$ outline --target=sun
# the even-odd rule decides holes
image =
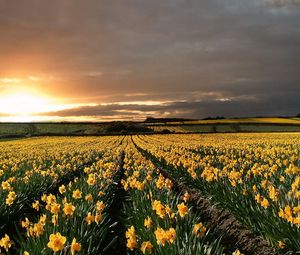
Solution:
[[[47,98],[36,94],[22,93],[14,93],[11,94],[0,96],[0,113],[8,116],[12,116],[23,121],[29,120],[31,116],[51,110],[51,106]]]
[[[66,103],[62,100],[54,97],[46,96],[42,94],[35,92],[14,92],[7,94],[0,94],[0,122],[40,122],[51,121],[55,119],[59,119],[61,120],[65,117],[60,117],[58,113],[61,111],[75,108],[83,106],[94,106],[99,105],[94,103]]]

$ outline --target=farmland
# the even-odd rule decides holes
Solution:
[[[251,118],[215,119],[208,119],[198,120],[163,122],[146,123],[147,126],[157,132],[160,132],[164,130],[168,130],[173,133],[209,133],[244,132],[296,132],[300,131],[300,122],[298,118],[270,118],[263,117],[259,118]]]
[[[199,254],[207,255],[296,254],[300,249],[300,182],[299,167],[300,133],[229,133],[227,134],[186,134],[68,137],[34,137],[15,140],[2,140],[0,148],[0,249],[2,253],[27,255],[48,254]]]
[[[300,122],[299,118],[270,118],[262,117],[260,118],[245,118],[196,120],[164,119],[152,119],[143,121],[129,122],[122,121],[116,122],[81,122],[77,123],[73,122],[55,123],[57,122],[25,123],[0,123],[0,138],[16,138],[38,136],[86,136],[105,135],[134,134],[138,134],[143,133],[147,134],[164,133],[204,133],[247,132],[300,132]]]

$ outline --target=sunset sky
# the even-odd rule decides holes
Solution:
[[[0,121],[72,121],[139,120],[147,116],[199,118],[211,116],[254,116],[295,115],[300,112],[300,0],[50,0],[0,0]]]

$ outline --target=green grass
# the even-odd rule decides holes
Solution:
[[[59,134],[63,135],[78,134],[95,134],[103,131],[103,127],[101,125],[94,123],[86,124],[82,123],[0,123],[0,136],[11,135],[25,135],[29,134],[33,135],[46,134]]]

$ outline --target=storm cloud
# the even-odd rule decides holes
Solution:
[[[141,102],[124,103],[124,102],[91,106],[87,106],[64,110],[57,112],[48,112],[46,116],[78,117],[82,116],[89,117],[93,116],[97,119],[111,119],[111,115],[118,119],[125,119],[142,120],[146,117],[154,116],[159,117],[166,117],[175,116],[185,118],[195,118],[195,116],[207,116],[205,117],[215,116],[232,117],[239,116],[243,117],[258,116],[286,116],[290,114],[291,110],[294,112],[298,112],[299,108],[299,102],[297,98],[293,98],[292,94],[288,94],[284,95],[280,94],[274,94],[271,96],[263,95],[256,97],[243,96],[231,97],[220,97],[214,98],[213,92],[210,97],[199,100],[180,101],[156,102],[145,104]],[[300,96],[300,92],[298,92],[296,96]],[[284,99],[286,98],[291,98],[288,100]]]
[[[300,112],[299,96],[300,64],[300,0],[164,0],[85,0],[60,0],[46,1],[34,0],[22,1],[12,0],[8,1],[0,0],[0,60],[0,90],[5,90],[6,86],[16,86],[16,84],[6,84],[3,79],[20,79],[19,86],[29,85],[50,95],[69,100],[73,103],[94,103],[99,106],[78,108],[49,114],[61,116],[125,116],[130,117],[146,115],[198,118],[210,116],[221,116],[293,115]],[[145,101],[169,102],[153,105],[130,103],[135,101]],[[29,79],[28,76],[41,78],[39,80]],[[129,102],[126,106],[118,102]]]

